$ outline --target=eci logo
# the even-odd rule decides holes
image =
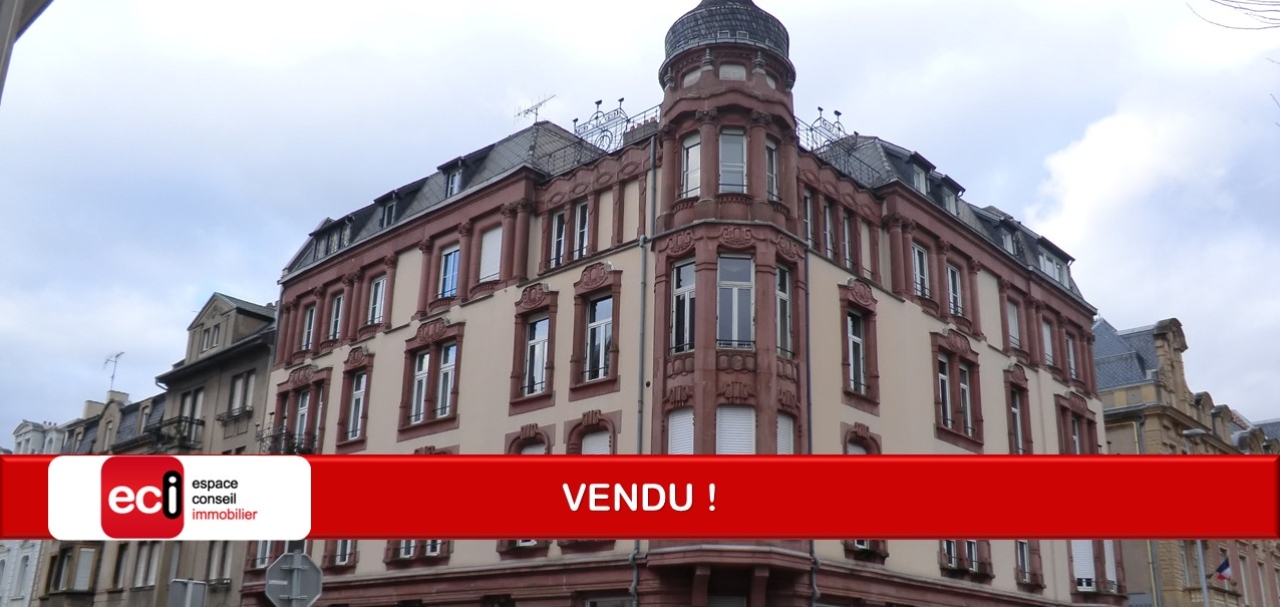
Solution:
[[[102,510],[101,521],[103,532],[110,537],[120,539],[171,539],[179,535],[184,528],[183,497],[183,466],[177,458],[165,456],[115,456],[105,460],[102,469]]]

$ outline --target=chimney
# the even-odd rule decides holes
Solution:
[[[114,401],[120,402],[122,404],[129,404],[129,397],[128,393],[111,390],[107,394],[107,403]]]

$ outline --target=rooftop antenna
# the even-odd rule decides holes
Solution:
[[[517,121],[532,116],[535,124],[538,120],[540,108],[554,98],[555,98],[555,94],[548,96],[526,108],[518,110],[515,116]]]
[[[108,364],[112,366],[112,372],[110,378],[110,386],[109,390],[114,390],[114,382],[119,358],[125,354],[124,352],[120,352],[108,357],[104,363],[104,370]]]

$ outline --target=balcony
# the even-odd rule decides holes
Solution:
[[[287,428],[278,426],[259,433],[257,437],[262,452],[270,454],[299,455],[304,455],[317,453],[318,449],[315,433],[300,433],[294,432]]]
[[[181,416],[166,419],[155,425],[146,428],[146,433],[152,438],[152,450],[157,452],[175,450],[200,450],[203,444],[204,420],[185,416]]]

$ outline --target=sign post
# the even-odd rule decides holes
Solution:
[[[313,607],[321,595],[322,585],[321,570],[309,556],[300,552],[288,552],[269,565],[265,573],[265,595],[275,607]]]

